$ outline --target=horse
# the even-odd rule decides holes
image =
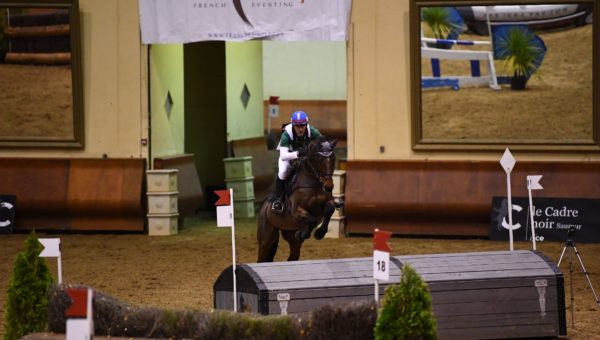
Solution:
[[[337,140],[328,141],[322,136],[308,143],[306,155],[300,158],[295,172],[289,176],[290,180],[286,184],[286,192],[290,193],[283,199],[284,210],[280,215],[271,209],[272,198],[264,200],[260,209],[257,226],[258,254],[258,262],[272,262],[277,250],[280,232],[285,240],[289,243],[290,249],[288,261],[295,261],[299,259],[301,246],[305,239],[309,238],[314,228],[322,222],[322,226],[315,231],[314,236],[317,240],[322,239],[327,232],[330,219],[335,209],[340,207],[342,203],[334,200],[332,192],[334,186],[332,177],[335,166],[335,155],[334,150]]]

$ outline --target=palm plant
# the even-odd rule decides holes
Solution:
[[[461,31],[464,22],[462,18],[454,8],[450,7],[425,7],[421,9],[422,21],[426,24],[425,28],[426,28],[425,36],[437,39],[457,39]],[[435,47],[442,48],[451,48],[451,44],[439,43]]]
[[[496,57],[504,61],[504,68],[508,73],[513,75],[513,81],[518,81],[523,82],[522,87],[524,88],[527,81],[540,67],[546,51],[546,48],[542,40],[531,31],[528,27],[519,25],[507,26],[499,28],[495,33],[496,38],[494,43],[495,47]]]

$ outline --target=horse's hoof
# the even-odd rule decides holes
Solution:
[[[324,238],[324,237],[327,232],[326,230],[321,229],[317,229],[314,234],[314,236],[316,240],[320,240]]]

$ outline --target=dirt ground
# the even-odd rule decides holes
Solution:
[[[71,72],[70,67],[62,66],[43,66],[6,64],[0,63],[0,108],[0,138],[15,138],[37,137],[67,139],[74,137],[73,124]]]
[[[529,81],[525,91],[515,91],[510,89],[510,85],[503,85],[499,92],[487,87],[463,87],[457,91],[447,88],[425,89],[422,93],[422,131],[424,140],[490,140],[517,139],[531,141],[549,140],[554,142],[573,143],[584,140],[589,142],[592,138],[592,47],[592,24],[581,27],[537,33],[545,42],[547,50],[544,60],[539,70]],[[470,63],[465,60],[441,60],[441,75],[470,75]],[[431,76],[430,59],[422,59],[422,75]],[[460,40],[490,40],[484,36],[461,34]],[[502,62],[497,60],[495,66],[497,75],[508,75]],[[474,47],[460,46],[459,50],[489,50],[489,46],[479,45]],[[481,62],[481,75],[489,74],[484,62]]]
[[[190,308],[211,309],[213,302],[212,286],[220,273],[231,264],[231,232],[229,228],[216,228],[215,216],[207,216],[201,219],[187,220],[177,235],[164,237],[135,234],[48,234],[40,233],[39,237],[61,237],[63,279],[65,283],[77,283],[89,285],[132,304],[163,307],[173,309]],[[392,255],[468,252],[479,251],[508,250],[508,243],[478,239],[429,239],[394,237],[391,241]],[[600,339],[600,308],[596,305],[591,291],[586,285],[585,277],[579,271],[579,265],[575,263],[573,276],[575,329],[571,326],[570,309],[567,313],[569,339]],[[372,239],[368,237],[349,237],[340,239],[308,240],[303,246],[301,259],[327,259],[372,256]],[[0,307],[5,305],[7,287],[15,255],[22,249],[26,234],[0,235]],[[257,247],[255,233],[256,219],[242,219],[236,221],[236,237],[237,259],[239,263],[251,263],[256,261]],[[600,292],[600,263],[597,259],[600,252],[600,244],[577,244],[595,289]],[[562,243],[538,242],[538,249],[551,258],[557,260],[563,247]],[[566,305],[570,307],[569,276],[567,261],[560,264],[565,276]],[[277,262],[286,260],[288,250],[284,241],[276,257]],[[56,259],[46,259],[52,271],[56,275]],[[3,333],[4,309],[0,308],[0,337]],[[515,243],[515,249],[530,249],[530,243]]]

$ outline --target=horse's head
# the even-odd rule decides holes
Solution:
[[[319,137],[319,138],[311,142],[308,147],[307,159],[315,175],[321,183],[324,190],[328,192],[332,191],[334,186],[332,178],[336,160],[334,150],[337,140],[328,141],[323,137]]]

